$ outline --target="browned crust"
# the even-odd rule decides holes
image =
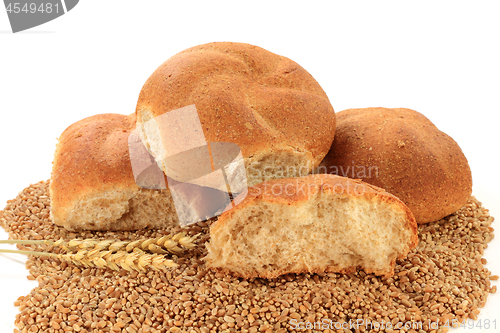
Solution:
[[[400,199],[380,188],[358,180],[327,174],[320,174],[297,178],[272,180],[262,183],[250,188],[248,194],[238,206],[220,215],[218,221],[211,226],[210,234],[218,234],[222,229],[227,228],[234,214],[248,206],[254,205],[258,202],[278,203],[282,205],[295,205],[300,202],[306,201],[319,192],[332,193],[354,197],[363,197],[369,200],[379,200],[403,210],[406,216],[406,224],[400,227],[411,230],[412,237],[408,241],[409,249],[407,253],[398,253],[398,259],[405,258],[409,251],[417,246],[418,240],[417,224],[411,211]],[[349,273],[355,271],[357,267],[342,268],[335,266],[318,267],[312,270],[303,265],[293,270],[278,270],[268,271],[264,274],[259,274],[258,277],[271,279],[284,274],[293,273],[299,274],[304,273],[318,273],[328,271],[332,272]],[[254,272],[247,271],[243,268],[239,271],[232,271],[222,268],[213,268],[226,273],[230,272],[237,276],[245,278],[257,277]],[[366,272],[388,277],[393,275],[395,260],[388,271],[377,271],[366,270]],[[273,191],[273,187],[285,187],[290,184],[288,193]],[[299,189],[304,185],[311,189],[303,192]]]
[[[231,142],[239,145],[244,157],[279,151],[298,151],[307,154],[313,168],[317,166],[329,149],[335,133],[335,116],[333,108],[321,87],[307,71],[291,60],[255,46],[241,43],[216,42],[190,48],[172,57],[162,64],[149,78],[144,85],[139,96],[136,111],[139,123],[146,111],[154,117],[169,111],[193,104],[196,105],[206,139],[210,142]]]
[[[333,266],[319,267],[315,269],[309,269],[304,265],[298,269],[288,270],[278,270],[268,271],[263,274],[255,274],[255,272],[247,270],[233,271],[226,268],[218,267],[209,267],[211,270],[225,274],[230,274],[234,276],[246,279],[257,278],[273,279],[286,274],[301,274],[305,273],[312,274],[328,272],[332,272],[346,274],[354,273],[360,267],[356,266],[346,267],[348,268],[342,268],[338,266]],[[395,260],[390,263],[390,270],[372,270],[365,268],[362,269],[368,274],[373,274],[387,278],[388,278],[394,275]],[[405,258],[408,253],[399,256],[398,259]]]
[[[270,279],[274,279],[280,276],[287,274],[301,274],[306,273],[311,274],[329,272],[333,272],[345,274],[349,274],[356,271],[357,267],[352,267],[341,269],[338,267],[333,266],[329,266],[325,268],[321,268],[309,270],[307,267],[303,266],[301,269],[289,270],[276,270],[265,272],[268,274],[256,274],[247,270],[243,271],[233,271],[226,268],[218,267],[208,267],[213,271],[221,273],[225,275],[229,274],[238,277],[245,279],[259,278]],[[393,275],[393,273],[389,274],[386,272],[377,272],[379,273],[366,271],[366,273],[373,273],[379,275],[383,275],[389,277]]]
[[[278,203],[284,205],[294,205],[300,202],[307,201],[312,196],[320,192],[341,194],[351,196],[364,196],[373,198],[376,197],[389,204],[395,204],[401,207],[406,213],[408,222],[407,227],[414,230],[416,235],[417,228],[413,214],[401,200],[383,189],[361,181],[335,175],[322,174],[296,178],[270,180],[249,188],[248,193],[241,203],[235,208],[227,211],[221,215],[216,223],[212,225],[211,231],[215,232],[219,229],[224,228],[225,223],[227,223],[237,211],[252,205],[257,201],[263,201],[273,203]],[[282,188],[286,190],[279,192],[275,188]],[[417,237],[412,244],[417,242]]]
[[[472,192],[472,176],[467,160],[457,143],[450,137],[441,131],[423,115],[413,110],[407,109],[369,108],[365,109],[350,109],[337,113],[337,127],[335,139],[330,150],[321,165],[328,168],[327,173],[342,166],[345,173],[347,167],[355,165],[369,167],[378,166],[378,177],[373,173],[369,175],[356,174],[355,177],[374,185],[381,187],[401,199],[412,211],[418,223],[426,223],[438,220],[456,211],[466,203]],[[349,178],[353,174],[347,174]]]
[[[101,114],[83,119],[69,126],[61,135],[58,141],[54,158],[50,186],[51,210],[55,223],[60,224],[65,220],[74,203],[92,192],[98,191],[131,189],[138,190],[133,176],[128,149],[128,136],[135,127],[135,115]]]

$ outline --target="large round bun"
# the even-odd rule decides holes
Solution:
[[[267,179],[291,177],[306,174],[318,166],[330,147],[335,131],[335,116],[334,111],[324,91],[311,75],[295,62],[258,47],[242,43],[216,42],[190,48],[173,56],[161,65],[147,80],[140,93],[136,110],[138,128],[143,131],[141,137],[158,162],[163,148],[153,141],[161,140],[162,133],[149,132],[140,125],[167,112],[195,104],[207,142],[231,142],[240,146],[247,170],[248,184],[252,185]]]
[[[458,144],[450,137],[441,131],[423,115],[410,109],[367,108],[365,109],[351,109],[337,113],[337,126],[335,139],[329,152],[321,164],[320,171],[360,179],[384,189],[400,198],[412,211],[418,223],[426,223],[438,220],[456,211],[467,203],[472,191],[472,178],[468,162]]]

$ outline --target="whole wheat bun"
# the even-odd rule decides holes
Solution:
[[[414,110],[399,108],[392,109],[384,108],[367,108],[365,109],[350,109],[337,113],[337,127],[335,139],[328,154],[322,162],[319,171],[360,179],[369,183],[380,187],[400,198],[412,211],[418,223],[426,223],[438,220],[456,211],[467,203],[472,191],[472,176],[467,160],[457,143],[450,137],[441,131],[427,118]]]
[[[49,190],[51,199],[51,215],[53,222],[70,230],[135,230],[147,228],[164,228],[180,222],[169,189],[157,190],[141,188],[136,184],[130,159],[128,139],[135,126],[135,115],[102,114],[83,119],[68,127],[59,138],[56,148]],[[189,195],[184,195],[182,203],[185,211],[197,215],[202,219],[206,216],[212,214],[212,206],[204,206],[198,202],[207,196],[213,201],[219,200],[223,203],[225,199],[221,192],[212,189],[202,188],[193,185],[189,189]]]
[[[417,225],[411,212],[399,199],[379,188],[360,181],[332,175],[312,175],[306,177],[268,181],[251,188],[248,195],[240,205],[222,214],[210,229],[211,241],[207,244],[208,254],[205,259],[208,267],[232,273],[243,278],[257,277],[272,278],[289,273],[318,272],[330,271],[348,273],[359,267],[370,273],[387,276],[392,276],[396,259],[405,257],[418,243]]]
[[[246,165],[248,184],[253,185],[267,179],[282,178],[305,175],[318,166],[330,147],[335,131],[335,114],[326,94],[315,80],[306,70],[290,59],[275,54],[256,46],[240,43],[216,42],[190,48],[175,55],[162,64],[147,80],[139,95],[136,111],[138,128],[145,145],[165,172],[170,176],[162,162],[167,147],[164,140],[171,130],[144,128],[143,124],[167,112],[192,105],[196,106],[206,142],[230,142],[239,145]]]

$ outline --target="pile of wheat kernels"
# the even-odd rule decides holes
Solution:
[[[476,199],[472,198],[468,204],[456,213],[442,220],[419,227],[419,245],[406,259],[397,262],[394,277],[387,279],[366,274],[361,271],[348,275],[335,273],[288,275],[272,280],[256,279],[246,280],[205,270],[203,260],[210,222],[189,227],[189,234],[205,233],[198,241],[199,247],[173,259],[181,266],[164,272],[148,271],[144,273],[98,269],[83,269],[56,259],[30,258],[27,263],[30,273],[28,279],[39,281],[39,285],[26,296],[22,296],[14,303],[20,308],[15,323],[20,332],[153,332],[279,332],[292,331],[291,320],[315,322],[327,319],[338,322],[367,318],[374,322],[422,322],[423,328],[407,332],[422,332],[435,331],[428,324],[437,320],[443,323],[448,319],[476,318],[480,308],[485,305],[488,294],[496,292],[496,286],[490,287],[490,280],[498,279],[482,266],[487,262],[482,256],[487,244],[493,237],[492,218]],[[73,233],[53,225],[49,216],[48,182],[41,182],[25,189],[16,199],[9,201],[4,211],[0,212],[0,223],[10,233],[10,237],[20,239],[100,238],[131,239],[163,235],[169,232],[178,232],[179,227],[170,230],[127,232],[91,232]],[[34,250],[58,251],[51,247],[44,245],[25,247]],[[365,326],[360,326],[358,331],[365,331]],[[448,330],[442,326],[437,332]]]

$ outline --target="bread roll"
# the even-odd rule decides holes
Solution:
[[[140,93],[136,110],[138,126],[145,144],[165,172],[170,175],[163,162],[169,149],[166,138],[175,129],[158,126],[156,118],[170,111],[193,105],[197,110],[206,142],[229,142],[237,144],[241,149],[247,171],[248,184],[252,185],[267,179],[292,177],[307,174],[320,163],[330,147],[335,131],[335,116],[333,108],[323,90],[310,74],[295,62],[255,46],[240,43],[218,42],[190,48],[168,59],[147,80]],[[145,126],[152,121],[155,126]]]
[[[142,188],[137,185],[133,173],[129,152],[128,138],[135,127],[135,115],[126,116],[117,114],[101,114],[84,119],[68,127],[59,138],[54,159],[50,186],[51,208],[51,215],[53,222],[70,230],[135,230],[147,228],[163,228],[179,223],[178,214],[190,214],[189,218],[204,220],[207,215],[212,217],[214,207],[224,206],[226,196],[219,191],[188,184],[183,191],[178,192],[182,208],[177,212],[169,189],[158,190]],[[166,184],[164,176],[160,171],[163,184]],[[211,205],[203,201],[209,197]],[[170,185],[176,182],[169,180]],[[159,182],[155,179],[150,181]]]
[[[251,188],[248,195],[240,205],[222,214],[210,230],[211,241],[207,244],[208,254],[205,259],[208,267],[230,272],[240,277],[249,278],[253,277],[272,278],[288,273],[319,272],[329,271],[348,273],[359,267],[370,273],[387,276],[392,276],[396,259],[405,257],[417,244],[417,225],[411,212],[399,199],[381,189],[360,181],[332,175],[312,175],[306,177],[268,181]]]
[[[457,143],[450,137],[441,131],[423,115],[410,109],[368,108],[364,109],[351,109],[337,113],[337,129],[335,139],[329,152],[319,168],[320,172],[330,173],[359,179],[380,187],[401,199],[412,211],[418,223],[426,223],[438,220],[456,211],[466,204],[472,192],[472,176],[467,160]]]

